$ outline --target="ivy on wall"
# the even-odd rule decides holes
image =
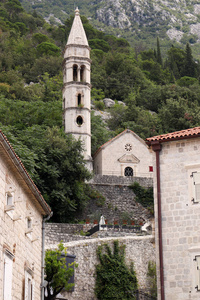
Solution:
[[[119,299],[122,300],[134,299],[133,296],[133,292],[137,290],[138,285],[136,275],[132,264],[130,268],[126,265],[125,260],[125,245],[119,245],[119,241],[113,241],[113,252],[107,243],[98,247],[97,251],[97,255],[100,262],[96,267],[96,273],[95,294],[99,300]]]

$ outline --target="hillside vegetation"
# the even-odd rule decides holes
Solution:
[[[81,211],[93,194],[86,186],[84,182],[90,175],[84,166],[84,162],[81,153],[81,143],[64,134],[62,123],[62,53],[73,21],[73,17],[66,19],[64,25],[56,26],[47,24],[35,11],[33,14],[25,12],[18,0],[4,0],[0,4],[0,127],[6,135],[48,203],[53,207],[54,213],[53,220],[59,222],[75,221],[77,212]],[[170,48],[165,57],[162,56],[158,39],[156,39],[156,49],[133,49],[125,39],[108,35],[94,28],[85,17],[81,17],[91,47],[92,69],[92,100],[96,109],[106,110],[102,101],[105,97],[123,101],[124,105],[117,103],[108,110],[112,117],[105,122],[99,117],[92,115],[92,153],[111,137],[128,127],[144,138],[154,135],[200,125],[200,106],[199,63],[193,59],[191,47],[187,43],[184,50],[174,46]]]
[[[75,3],[79,8],[82,14],[89,18],[92,25],[101,30],[108,33],[125,38],[130,42],[133,47],[146,49],[145,47],[152,48],[156,46],[156,37],[159,36],[161,43],[161,49],[165,54],[173,42],[175,44],[183,49],[188,41],[193,47],[194,56],[199,59],[200,57],[200,5],[198,0],[177,0],[173,1],[169,0],[107,0],[83,0]],[[34,10],[44,17],[52,24],[64,23],[66,19],[72,14],[75,8],[73,0],[21,0],[22,5],[28,10]]]

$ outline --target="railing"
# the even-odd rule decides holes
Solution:
[[[87,236],[90,236],[98,231],[99,231],[99,225],[97,225],[91,228],[91,229],[87,231]]]
[[[130,232],[140,232],[141,230],[141,225],[121,225],[115,224],[117,225],[98,225],[101,227],[100,230],[105,230],[114,229],[115,231],[119,231],[121,230],[126,231],[126,230]]]
[[[153,178],[153,172],[141,173],[137,173],[132,176],[124,176],[124,174],[121,174],[119,175],[119,172],[115,171],[103,171],[103,174],[97,173],[94,171],[95,176],[96,175],[115,176],[119,176],[123,177],[128,178],[130,179],[134,177],[138,177],[141,178],[139,177],[148,178]]]
[[[140,233],[141,231],[141,225],[97,225],[91,228],[91,229],[87,231],[87,236],[90,236],[98,231],[103,231],[112,230],[122,232],[127,232],[125,231],[132,233]]]

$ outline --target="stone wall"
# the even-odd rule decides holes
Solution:
[[[155,261],[155,255],[154,240],[153,236],[125,236],[127,237],[122,237],[96,238],[71,242],[63,244],[67,247],[68,254],[76,255],[76,262],[78,263],[78,267],[75,272],[75,287],[74,292],[69,293],[65,293],[65,299],[71,300],[80,299],[95,300],[96,298],[94,294],[95,278],[95,266],[99,263],[97,258],[96,251],[98,246],[106,243],[112,247],[114,240],[118,240],[120,244],[122,243],[126,245],[126,264],[129,265],[133,262],[137,276],[138,282],[141,289],[146,289],[148,285],[147,280],[147,274],[148,264],[149,260]],[[45,246],[48,248],[54,248],[56,244],[49,244]]]
[[[52,244],[52,243],[56,245],[57,244],[61,241],[64,243],[71,241],[74,241],[83,239],[87,239],[90,237],[82,236],[79,234],[82,232],[86,232],[91,228],[93,227],[93,224],[76,224],[56,223],[46,223],[45,226],[45,244],[47,245]]]
[[[107,219],[109,223],[113,223],[114,220],[122,221],[124,219],[133,219],[146,221],[152,217],[146,209],[141,205],[135,201],[135,195],[133,191],[129,187],[131,183],[138,182],[142,186],[146,188],[153,186],[153,182],[152,178],[147,178],[115,176],[107,176],[95,175],[89,183],[92,188],[100,192],[105,198],[105,203],[101,205],[98,203],[98,199],[90,201],[86,208],[85,208],[84,212],[80,218],[84,219],[88,218],[91,220],[96,219],[98,220],[103,213],[105,219]]]
[[[91,179],[89,183],[92,184],[100,184],[117,185],[121,185],[128,186],[133,183],[136,182],[138,182],[141,186],[146,187],[152,187],[153,185],[153,180],[152,178],[142,177],[133,177],[117,176],[99,175],[94,175],[92,179]]]

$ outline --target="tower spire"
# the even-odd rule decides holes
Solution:
[[[75,15],[74,19],[68,39],[67,44],[68,45],[82,45],[89,46],[88,43],[84,28],[81,20],[79,11],[78,6],[75,11]]]

